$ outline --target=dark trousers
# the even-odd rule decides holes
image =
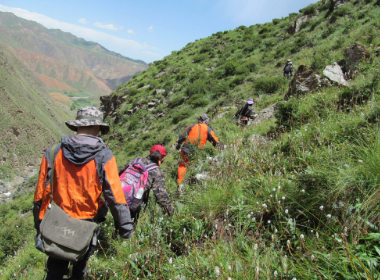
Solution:
[[[51,257],[49,257],[47,263],[47,271],[48,269],[46,280],[61,280],[64,276],[69,274],[69,261],[67,261]],[[73,263],[73,267],[71,280],[82,279],[86,271],[87,262],[92,254],[96,245],[91,244],[88,251],[81,260]],[[99,236],[100,227],[97,233]]]

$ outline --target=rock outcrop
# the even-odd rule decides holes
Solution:
[[[259,135],[260,134],[255,134],[248,138],[249,142],[250,141],[256,146],[264,146],[266,145],[268,141],[267,137]]]
[[[344,54],[345,56],[347,72],[351,74],[352,73],[356,70],[358,65],[363,59],[367,59],[370,57],[370,53],[367,47],[366,47],[359,43],[355,43],[346,49]]]
[[[300,31],[302,24],[307,21],[316,17],[316,16],[309,15],[305,15],[300,17],[288,28],[287,32],[290,34],[294,34]]]
[[[289,86],[289,89],[284,98],[286,100],[288,100],[290,96],[295,95],[303,95],[313,91],[321,87],[322,85],[322,81],[321,76],[314,71],[311,67],[303,65],[300,65],[297,71]]]
[[[340,85],[347,86],[349,86],[349,83],[345,80],[343,71],[342,70],[340,66],[339,66],[335,61],[333,65],[327,65],[323,71],[323,75],[327,77],[329,80],[334,82]]]
[[[265,122],[274,117],[275,109],[277,105],[277,102],[269,107],[264,109],[259,112],[253,121],[251,121],[250,125],[257,125],[263,122]]]

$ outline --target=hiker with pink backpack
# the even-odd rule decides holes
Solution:
[[[131,216],[136,225],[143,204],[147,204],[149,197],[150,190],[152,189],[156,198],[156,202],[162,206],[165,212],[170,215],[174,213],[174,208],[166,191],[165,184],[165,178],[160,166],[163,162],[166,155],[166,151],[164,147],[160,145],[154,145],[152,148],[148,157],[144,158],[136,158],[130,161],[119,170],[120,179],[126,200],[130,210]]]

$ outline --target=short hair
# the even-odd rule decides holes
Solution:
[[[153,151],[150,154],[150,158],[154,163],[159,164],[157,163],[163,159],[163,158],[162,154],[157,150]]]

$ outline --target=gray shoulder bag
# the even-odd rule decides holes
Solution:
[[[41,239],[43,247],[43,251],[49,256],[60,259],[70,261],[78,261],[86,254],[89,249],[91,242],[96,246],[96,233],[99,227],[99,225],[93,222],[79,219],[73,218],[65,212],[57,205],[53,201],[54,162],[54,156],[57,145],[55,145],[51,148],[50,155],[50,159],[52,170],[50,178],[51,193],[50,196],[51,201],[40,225],[40,229]]]

